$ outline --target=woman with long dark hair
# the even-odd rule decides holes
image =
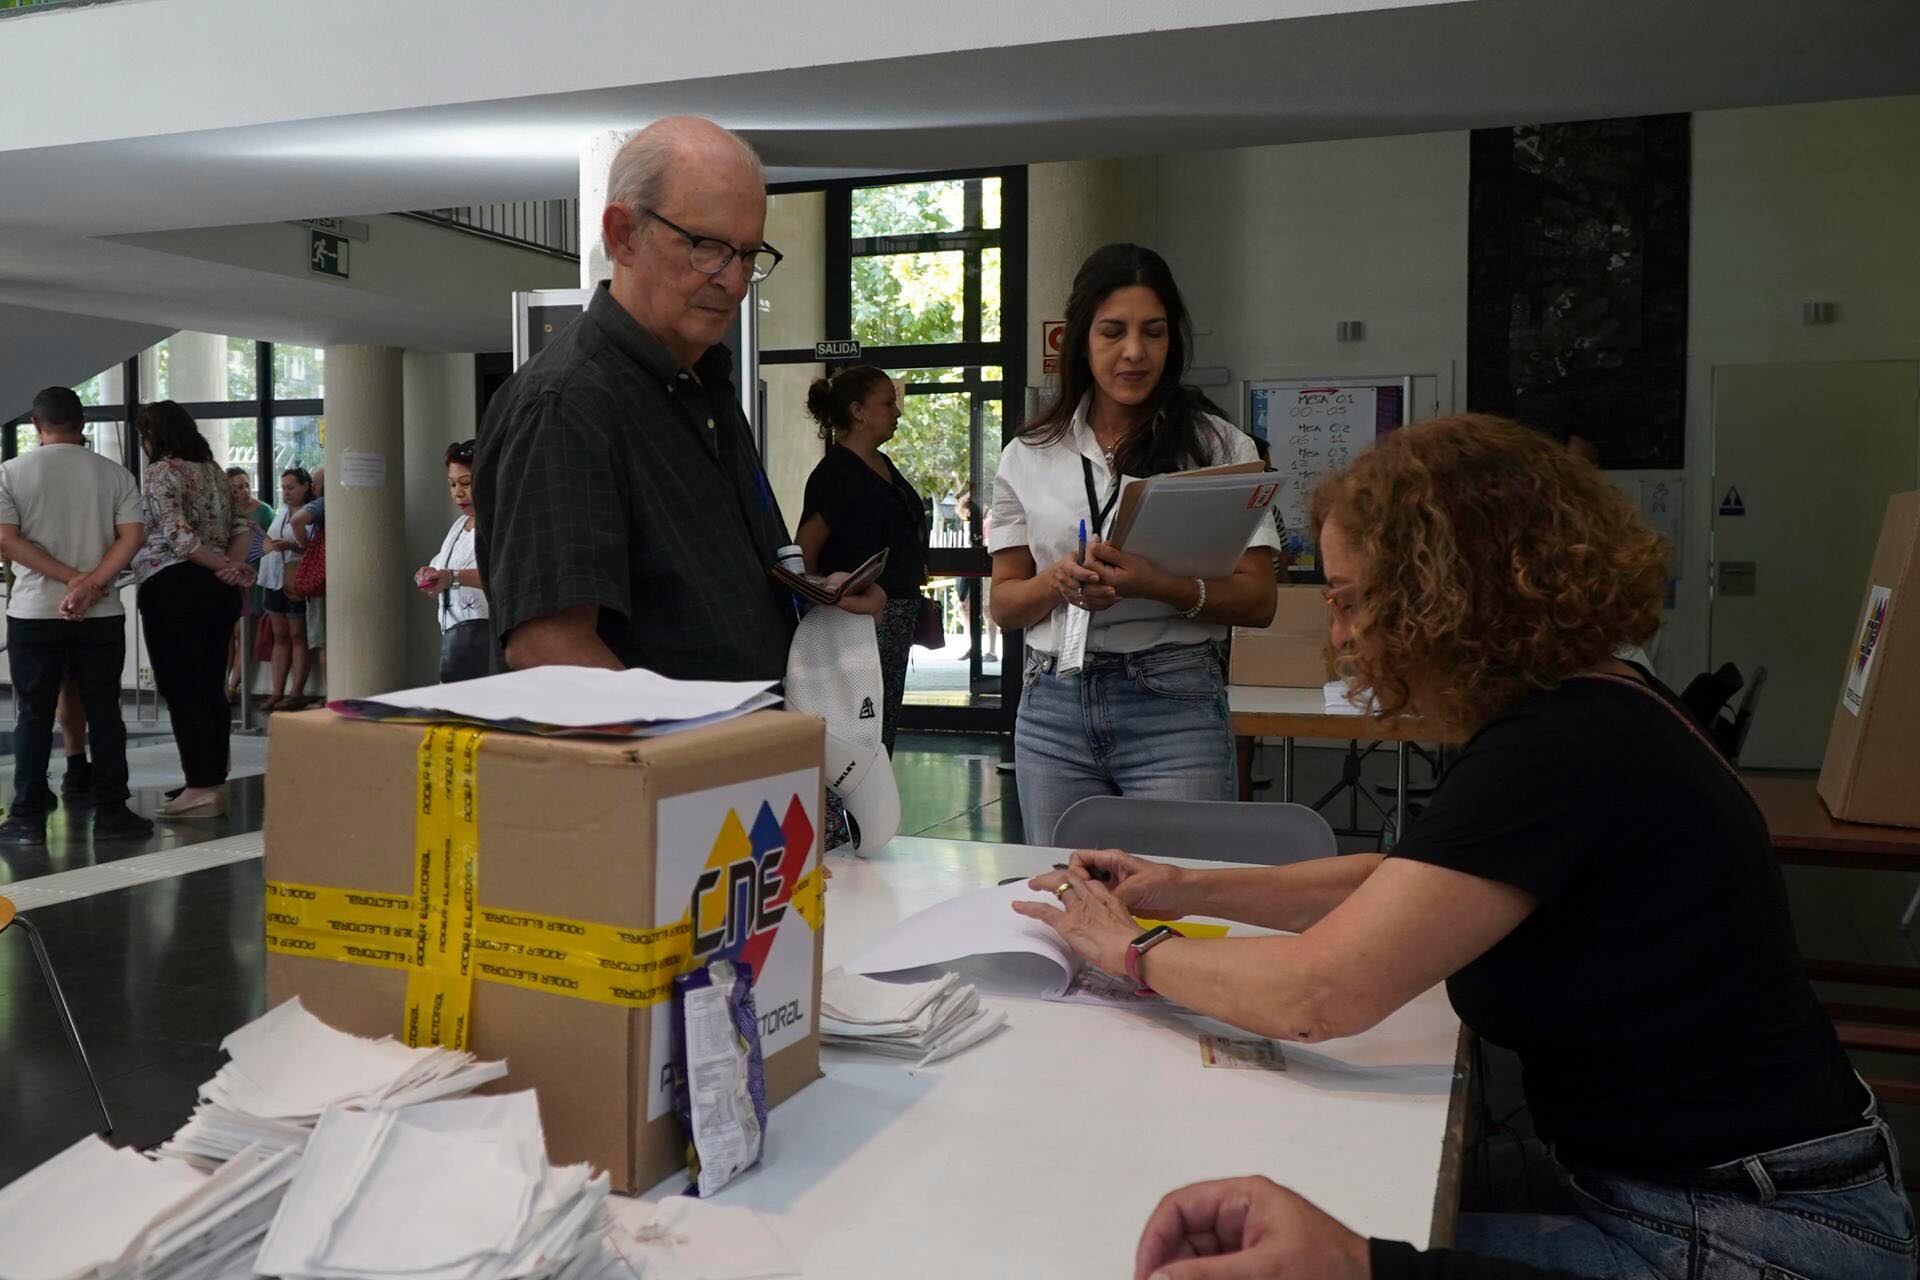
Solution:
[[[795,536],[809,570],[823,575],[853,571],[884,548],[890,557],[877,583],[887,594],[885,610],[874,621],[883,678],[882,740],[890,755],[894,747],[909,658],[925,580],[929,534],[927,512],[921,496],[880,448],[894,437],[901,415],[900,390],[883,370],[861,364],[810,384],[807,407],[830,446],[807,480],[802,517]]]
[[[1171,576],[1143,557],[1114,548],[1103,539],[1123,479],[1256,460],[1253,440],[1224,420],[1202,392],[1183,383],[1192,345],[1189,317],[1170,270],[1160,255],[1139,245],[1109,244],[1082,264],[1068,299],[1058,398],[1003,451],[992,501],[993,619],[1003,629],[1025,629],[1028,650],[1016,733],[1019,797],[1026,838],[1048,844],[1060,815],[1078,799],[1101,794],[1228,800],[1234,797],[1234,753],[1219,646],[1234,625],[1265,626],[1277,600],[1272,563],[1278,544],[1272,525],[1262,522],[1231,574],[1211,580]],[[1070,609],[1089,613],[1084,662],[1077,671],[1061,672],[1058,666]],[[1159,605],[1150,616],[1105,625],[1101,614],[1125,598]],[[1083,523],[1089,544],[1084,561],[1078,552]]]
[[[141,489],[147,536],[133,563],[138,583],[138,606],[158,689],[166,700],[185,777],[185,788],[158,811],[163,818],[213,818],[227,812],[223,787],[229,770],[229,710],[224,688],[228,641],[241,609],[241,590],[254,584],[254,571],[245,562],[253,526],[249,514],[236,508],[226,476],[188,412],[170,399],[143,407],[136,425],[148,462]]]

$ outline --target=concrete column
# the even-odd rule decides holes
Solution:
[[[445,485],[445,449],[452,442],[471,439],[476,433],[475,359],[471,354],[444,355],[409,351],[404,358],[404,384],[406,481],[405,490],[407,563],[410,569],[426,564],[439,547],[456,514]],[[408,593],[406,687],[434,683],[438,674],[439,624],[434,601],[415,591]]]
[[[398,348],[338,345],[325,351],[327,545],[326,646],[328,655],[327,690],[329,698],[361,697],[406,687],[407,611],[412,591],[405,533],[405,476],[403,364]]]
[[[611,277],[611,266],[602,244],[601,221],[607,198],[607,183],[609,168],[615,155],[636,130],[608,130],[589,135],[579,143],[579,197],[580,285],[585,289]]]
[[[229,400],[227,380],[227,340],[225,336],[186,331],[180,331],[168,339],[168,381],[164,397],[149,390],[144,399],[168,398],[181,403]],[[206,420],[199,423],[201,431],[208,441],[215,460],[224,466],[234,461],[230,456],[229,423],[224,420]],[[254,459],[241,459],[241,465],[249,465]]]

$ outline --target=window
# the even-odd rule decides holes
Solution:
[[[127,425],[141,405],[170,398],[193,415],[217,462],[224,466],[244,466],[255,476],[256,492],[269,501],[277,500],[279,471],[290,465],[313,469],[324,460],[324,349],[272,344],[234,336],[180,331],[74,387],[84,407],[89,446],[139,473],[144,465]],[[22,404],[16,418],[0,420],[0,456],[12,457],[36,446],[36,436]],[[262,400],[263,369],[271,395]]]

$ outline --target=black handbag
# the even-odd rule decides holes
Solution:
[[[440,681],[446,683],[467,680],[494,674],[499,668],[495,660],[496,649],[490,621],[486,619],[473,619],[454,623],[441,632]]]
[[[943,605],[935,598],[922,595],[916,620],[913,645],[931,650],[942,650],[946,642]]]

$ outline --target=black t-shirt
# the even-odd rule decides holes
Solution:
[[[1517,886],[1539,902],[1518,928],[1448,980],[1448,993],[1460,1018],[1485,1038],[1517,1052],[1536,1129],[1567,1160],[1619,1173],[1684,1172],[1859,1126],[1867,1100],[1803,971],[1765,819],[1733,772],[1695,730],[1670,692],[1603,678],[1576,678],[1527,698],[1489,721],[1473,738],[1394,854]]]
[[[920,496],[885,455],[880,455],[891,478],[883,480],[860,456],[845,447],[833,445],[807,479],[800,526],[817,513],[826,521],[830,533],[819,555],[817,571],[822,574],[854,570],[883,548],[889,551],[888,564],[878,581],[891,599],[918,595],[924,580],[928,539],[927,519]]]
[[[1372,1280],[1580,1280],[1573,1272],[1548,1270],[1508,1259],[1480,1256],[1446,1250],[1419,1251],[1406,1242],[1371,1239],[1369,1250]]]

